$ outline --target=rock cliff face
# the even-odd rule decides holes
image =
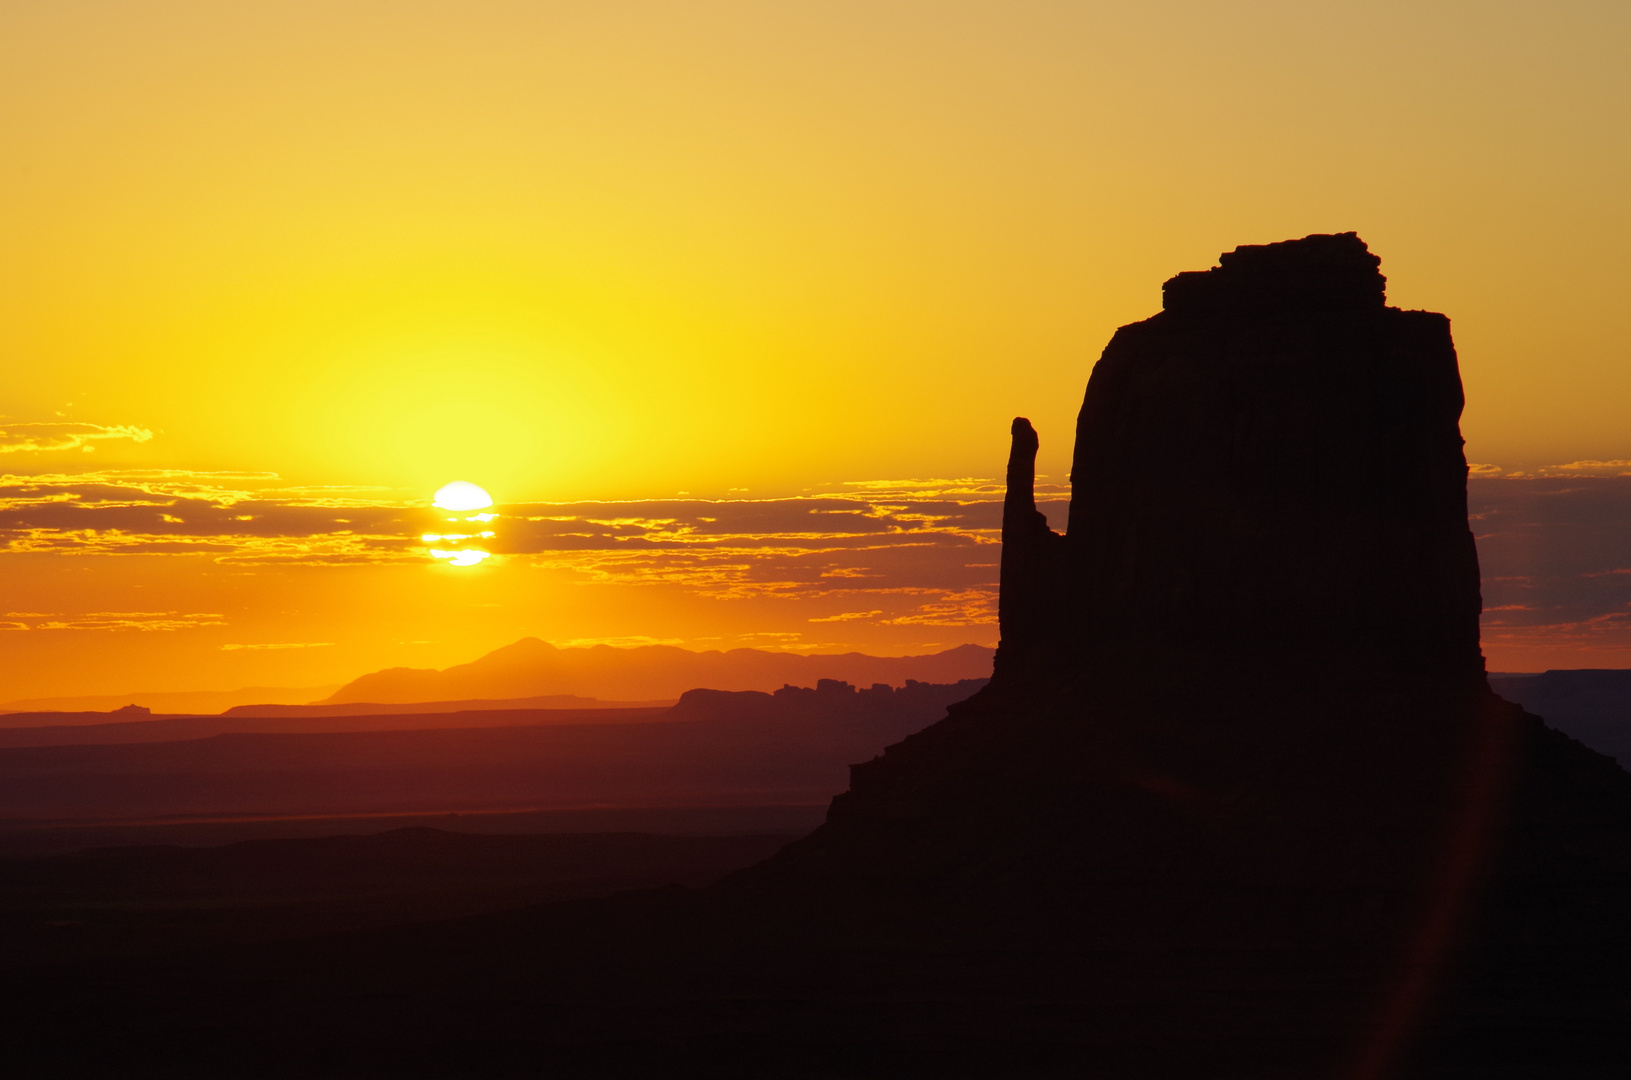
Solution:
[[[1016,421],[1004,542],[1003,650],[1025,654],[1037,642],[1051,664],[1113,657],[1112,664],[1316,665],[1386,678],[1480,674],[1478,566],[1466,519],[1465,466],[1458,426],[1463,398],[1447,318],[1386,307],[1379,261],[1353,233],[1236,249],[1213,270],[1180,274],[1165,283],[1165,311],[1117,331],[1092,374],[1077,427],[1069,530],[1062,540],[1031,522],[1029,461],[1037,439],[1028,422]]]

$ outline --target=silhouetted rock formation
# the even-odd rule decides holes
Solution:
[[[1631,670],[1615,669],[1547,670],[1537,675],[1490,676],[1491,687],[1501,696],[1545,718],[1548,724],[1597,751],[1617,759],[1623,768],[1631,768]]]
[[[837,724],[852,724],[868,730],[883,723],[904,736],[942,717],[947,707],[970,697],[988,683],[988,679],[967,679],[951,684],[933,684],[910,680],[898,688],[880,682],[862,690],[842,680],[820,679],[814,688],[785,685],[773,693],[704,689],[688,690],[665,718],[672,720],[743,718],[771,720],[818,719]]]
[[[1028,419],[1016,418],[1012,425],[1012,447],[1007,467],[1002,533],[999,609],[1002,642],[995,665],[1006,668],[1022,662],[1027,655],[1038,653],[1060,637],[1063,621],[1060,605],[1062,537],[1052,531],[1044,515],[1036,509],[1034,485],[1035,461],[1039,446],[1038,436]]]
[[[993,949],[1046,1001],[1115,998],[1089,969],[1132,951],[1148,961],[1130,980],[1164,1028],[1210,1044],[1205,1054],[1152,1052],[1142,1075],[1205,1075],[1380,1076],[1397,1063],[1444,988],[1460,946],[1497,909],[1525,935],[1555,943],[1515,868],[1541,864],[1585,895],[1631,899],[1631,778],[1488,692],[1478,643],[1479,573],[1466,515],[1460,384],[1446,318],[1386,307],[1378,261],[1352,233],[1235,250],[1216,269],[1169,280],[1163,313],[1118,331],[1092,374],[1078,426],[1069,532],[1056,536],[1035,509],[1032,483],[1037,437],[1027,420],[1015,420],[1004,521],[1002,636],[992,685],[937,724],[857,769],[821,831],[736,881],[762,899],[795,895],[824,912],[851,912],[842,939],[931,957]],[[1627,916],[1593,919],[1597,898],[1568,916],[1627,961]],[[1128,1044],[1103,1031],[1077,1064],[1111,1062]],[[1535,995],[1520,1007],[1510,995],[1500,1005],[1541,1031]],[[1578,946],[1547,957],[1566,971],[1590,951]],[[1015,958],[1077,956],[1075,970]],[[1604,1027],[1572,1047],[1600,1055]],[[976,978],[956,985],[979,998],[994,986]],[[1068,1024],[1039,1037],[1069,1044]],[[1602,1009],[1610,978],[1588,993]],[[1576,859],[1555,856],[1563,832]]]
[[[785,686],[774,693],[690,690],[673,709],[469,711],[460,713],[288,718],[204,717],[57,729],[0,729],[0,831],[27,822],[141,821],[162,817],[467,812],[583,806],[822,804],[843,787],[849,763],[869,756],[942,718],[948,705],[973,695],[984,683],[877,685],[862,691],[846,683],[823,679],[815,688]]]
[[[1164,312],[1118,331],[1092,373],[1077,427],[1069,530],[1061,543],[1036,514],[1030,491],[1036,437],[1028,422],[1016,419],[1004,524],[1003,643],[1009,653],[1040,643],[1050,663],[1115,653],[1173,663],[1341,665],[1376,677],[1483,672],[1478,644],[1479,580],[1475,546],[1466,522],[1465,467],[1458,422],[1463,400],[1447,318],[1386,307],[1378,260],[1353,233],[1236,249],[1213,270],[1180,274],[1166,283]]]
[[[1466,524],[1455,355],[1443,316],[1386,308],[1376,260],[1352,233],[1241,249],[1167,284],[1167,311],[1117,332],[1091,378],[1077,435],[1070,529],[1060,538],[1037,515],[1031,490],[1036,433],[1016,420],[1004,525],[1002,643],[992,683],[938,722],[856,768],[820,830],[703,893],[659,893],[216,960],[164,977],[185,990],[143,1008],[234,1034],[229,1044],[356,1064],[340,1074],[635,1075],[779,1078],[960,1076],[1348,1080],[1625,1076],[1624,1003],[1631,989],[1631,776],[1489,692],[1477,651],[1478,565]],[[102,973],[88,979],[131,1032],[150,1021],[123,1013],[155,980]],[[50,1035],[49,1005],[24,1022]]]
[[[347,684],[320,705],[360,702],[397,703],[483,698],[496,699],[572,694],[615,700],[676,699],[687,690],[701,686],[733,690],[771,691],[790,682],[806,686],[820,679],[838,679],[864,685],[879,682],[900,683],[907,679],[941,683],[988,676],[993,652],[986,646],[962,645],[933,654],[899,657],[877,657],[859,653],[806,655],[746,648],[697,652],[672,646],[558,648],[535,638],[524,638],[470,662],[443,670],[396,668],[367,674]]]

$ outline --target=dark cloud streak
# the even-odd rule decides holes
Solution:
[[[446,523],[443,512],[387,498],[390,493],[364,488],[279,488],[274,474],[155,471],[0,477],[0,551],[80,555],[194,556],[229,564],[348,566],[429,562],[424,534],[493,530],[481,546],[503,558],[563,572],[586,583],[676,587],[722,599],[752,597],[845,601],[845,609],[820,621],[872,620],[898,624],[968,625],[993,621],[1001,490],[984,481],[854,484],[848,490],[801,497],[536,503],[501,506],[492,524]],[[1487,641],[1583,641],[1631,645],[1631,476],[1592,475],[1571,468],[1565,476],[1474,476],[1469,487],[1470,512],[1484,573]],[[1062,522],[1067,504],[1057,490],[1044,497],[1049,518]]]

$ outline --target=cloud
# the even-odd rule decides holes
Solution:
[[[990,486],[961,498],[905,498],[894,484],[883,499],[860,493],[778,499],[666,500],[500,506],[488,548],[493,554],[568,569],[593,579],[676,583],[729,591],[774,592],[783,586],[763,569],[769,562],[797,562],[797,579],[874,577],[874,554],[908,547],[946,549],[996,545],[1001,509]],[[437,512],[380,488],[296,488],[279,486],[276,474],[109,470],[83,473],[0,477],[0,552],[93,555],[170,555],[206,557],[222,563],[340,565],[428,561],[425,536],[445,528]],[[993,563],[990,555],[962,563]]]
[[[298,642],[296,643],[264,643],[242,644],[224,644],[220,647],[222,651],[255,650],[284,650],[328,647],[332,646],[333,642]]]
[[[1603,461],[1588,459],[1555,466],[1556,471],[1566,473],[1602,475],[1631,475],[1631,460],[1615,460]]]
[[[1468,464],[1470,476],[1484,478],[1526,479],[1589,476],[1611,477],[1616,476],[1631,476],[1631,460],[1607,460],[1583,459],[1578,461],[1554,465],[1547,465],[1525,470],[1508,470],[1492,464]]]
[[[1485,646],[1631,648],[1631,526],[1631,476],[1588,475],[1583,472],[1574,476],[1478,479],[1469,482],[1469,516],[1477,541],[1483,580]]]
[[[0,629],[35,631],[172,631],[194,629],[206,626],[226,625],[224,617],[216,613],[149,612],[91,612],[79,614],[9,613],[6,622],[0,624]]]
[[[131,425],[105,425],[65,422],[43,422],[39,423],[0,423],[0,453],[64,451],[74,449],[93,450],[95,441],[108,440],[129,440],[138,444],[153,439],[152,431]]]
[[[363,562],[404,562],[419,559],[413,534],[422,526],[425,511],[397,499],[381,499],[379,488],[283,488],[276,473],[167,470],[109,470],[86,473],[0,476],[0,552],[90,555],[195,555],[223,562],[347,565]]]
[[[837,497],[852,497],[858,493],[871,498],[900,497],[914,499],[949,499],[1002,500],[1004,493],[1003,482],[990,478],[956,478],[952,479],[924,479],[845,481],[835,486],[842,492]],[[1037,476],[1035,490],[1040,494],[1061,494],[1068,498],[1069,488],[1066,484],[1050,483],[1045,476]]]
[[[859,482],[797,497],[592,501],[500,505],[485,547],[494,563],[545,571],[586,587],[669,589],[722,601],[795,601],[810,624],[989,626],[995,623],[1002,491],[994,481],[966,479]],[[432,564],[423,536],[449,528],[437,513],[406,492],[364,487],[290,487],[272,473],[106,470],[0,477],[0,559],[6,554],[188,558],[244,567]],[[1479,472],[1469,482],[1469,511],[1479,545],[1489,641],[1622,637],[1631,649],[1631,476],[1604,475],[1625,462],[1573,462],[1548,477]],[[9,625],[33,628],[88,628],[87,616],[9,615]],[[1068,505],[1053,492],[1040,505],[1062,529]],[[125,625],[106,619],[99,629]]]
[[[500,562],[552,572],[580,585],[670,589],[722,601],[786,601],[806,604],[809,619],[836,623],[866,618],[877,624],[982,625],[994,623],[994,605],[981,598],[994,595],[1001,513],[1000,488],[988,481],[868,482],[848,491],[784,498],[673,499],[520,504],[497,507],[498,519],[481,526],[497,534],[480,542]],[[346,567],[432,563],[424,536],[447,531],[444,515],[401,493],[375,488],[292,488],[270,473],[104,470],[0,477],[0,555],[193,558],[245,568],[291,566]]]
[[[995,622],[998,593],[994,587],[949,593],[934,601],[919,605],[914,611],[884,621],[889,625],[922,625],[956,627],[978,625]]]

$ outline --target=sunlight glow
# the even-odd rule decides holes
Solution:
[[[430,554],[433,558],[447,560],[449,566],[460,567],[473,566],[490,557],[490,553],[477,549],[449,550],[431,549]]]
[[[443,519],[451,523],[463,521],[486,524],[499,516],[492,513],[462,513],[468,511],[480,510],[493,506],[493,500],[489,493],[479,486],[467,481],[455,481],[442,486],[435,494],[433,503],[434,507],[461,513]],[[428,553],[434,560],[440,560],[453,567],[467,567],[475,565],[490,557],[490,552],[476,548],[456,547],[429,548]],[[437,532],[425,532],[419,539],[427,544],[462,545],[468,542],[495,537],[494,530],[484,529],[479,531]]]
[[[442,509],[456,511],[482,510],[493,505],[493,500],[489,493],[477,485],[466,481],[455,481],[445,485],[435,493],[433,505]]]

